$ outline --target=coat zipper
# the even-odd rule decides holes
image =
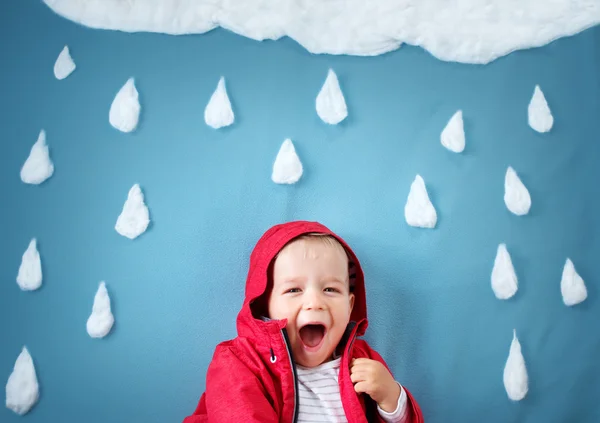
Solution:
[[[298,410],[299,396],[297,383],[297,375],[295,363],[294,363],[290,347],[289,339],[287,335],[286,328],[281,329],[282,336],[284,341],[290,362],[291,367],[293,372],[294,390],[294,397],[295,399],[294,404],[293,423],[296,423],[298,418],[297,414]]]
[[[347,355],[349,360],[350,360],[352,356],[351,351],[353,347],[353,345],[357,337],[356,333],[355,329],[354,331],[356,325],[355,324],[351,327],[350,331],[350,335],[345,348],[344,351],[344,355]]]
[[[350,329],[350,334],[349,338],[347,342],[347,346],[345,349],[345,353],[348,354],[349,354],[353,346],[353,344],[357,336],[355,331],[354,330],[356,326],[356,323],[353,323]]]

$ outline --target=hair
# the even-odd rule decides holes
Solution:
[[[332,248],[344,254],[350,263],[350,258],[346,250],[338,240],[334,237],[328,234],[320,233],[307,233],[299,236],[291,240],[278,252],[274,258],[274,260],[290,245],[298,241],[315,241]],[[305,252],[305,257],[309,252],[308,248]]]

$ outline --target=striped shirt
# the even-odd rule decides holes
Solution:
[[[347,423],[341,400],[338,382],[338,376],[341,358],[334,360],[313,368],[308,368],[297,365],[299,404],[298,423],[324,422]],[[390,414],[378,407],[378,412],[386,422],[395,423],[405,422],[406,394],[402,387],[396,410]]]

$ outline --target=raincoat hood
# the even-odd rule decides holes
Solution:
[[[367,306],[363,271],[355,254],[344,240],[325,226],[317,222],[303,221],[293,221],[274,226],[267,230],[258,241],[251,254],[245,289],[245,300],[236,320],[238,335],[243,337],[254,338],[264,331],[270,332],[284,328],[288,322],[284,320],[264,321],[261,316],[257,316],[257,303],[267,295],[269,269],[274,259],[284,246],[294,239],[302,235],[310,233],[318,233],[330,235],[337,239],[347,252],[349,259],[349,270],[351,283],[355,297],[354,306],[349,320],[359,325],[357,335],[364,335],[368,324],[367,319]]]

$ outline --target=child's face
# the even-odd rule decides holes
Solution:
[[[330,360],[334,351],[341,339],[349,321],[354,301],[354,295],[349,292],[348,261],[343,250],[335,248],[317,240],[298,240],[288,245],[281,251],[274,264],[273,273],[273,288],[269,298],[268,309],[270,319],[288,319],[287,329],[295,362],[306,367],[313,367]]]

